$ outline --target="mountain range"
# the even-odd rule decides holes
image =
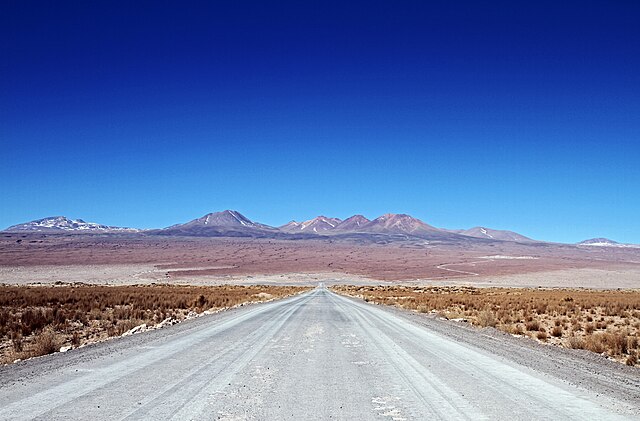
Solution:
[[[342,221],[340,218],[331,218],[323,216],[319,216],[310,220],[302,222],[292,221],[278,228],[282,231],[289,232],[338,233],[351,232],[374,233],[401,234],[411,234],[417,236],[424,233],[434,233],[442,231],[408,215],[402,214],[385,214],[371,221],[362,215],[355,215]]]
[[[452,230],[435,227],[409,215],[403,214],[386,214],[370,220],[362,215],[355,215],[343,220],[334,217],[320,216],[303,222],[293,221],[279,227],[274,227],[250,220],[239,212],[234,210],[226,210],[221,212],[210,213],[194,220],[160,229],[144,230],[110,226],[84,221],[80,219],[73,220],[62,216],[45,218],[8,227],[5,232],[79,233],[136,233],[148,235],[212,237],[236,237],[306,239],[331,237],[338,238],[350,237],[359,238],[366,236],[385,236],[391,238],[415,238],[427,240],[464,241],[504,241],[524,243],[534,243],[538,242],[516,232],[480,227]],[[634,247],[633,245],[621,244],[607,239],[597,238],[577,243],[582,246]]]
[[[79,220],[72,220],[63,216],[46,218],[8,227],[5,232],[37,232],[54,233],[58,232],[99,233],[144,233],[150,235],[175,236],[232,237],[281,238],[295,239],[300,238],[317,238],[321,236],[338,236],[379,235],[422,238],[432,240],[462,240],[472,238],[501,241],[533,242],[529,238],[515,233],[478,227],[467,230],[449,230],[437,228],[409,215],[403,214],[386,214],[372,220],[358,214],[344,220],[337,218],[321,216],[302,222],[292,221],[280,227],[273,227],[253,221],[233,209],[220,212],[210,213],[185,223],[173,225],[162,229],[145,230],[108,226]]]

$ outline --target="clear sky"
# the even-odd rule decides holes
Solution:
[[[388,212],[411,214],[435,226],[458,229],[479,225],[516,231],[541,240],[573,242],[596,236],[640,244],[640,1],[482,1],[350,2],[338,1],[102,2],[38,2],[7,0],[0,4],[0,227],[57,214],[113,225],[156,228],[190,220],[212,211],[236,209],[255,221],[276,225],[320,215],[346,217],[358,212],[372,218]]]

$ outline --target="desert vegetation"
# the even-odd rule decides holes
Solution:
[[[137,327],[156,327],[174,323],[207,311],[225,308],[240,304],[279,298],[301,292],[308,288],[284,286],[175,286],[168,285],[120,286],[64,285],[48,286],[5,286],[0,286],[0,362],[6,363],[21,359],[53,353],[64,347],[68,349],[123,334]]]
[[[340,286],[332,288],[337,292],[380,304],[391,305],[424,313],[434,313],[444,318],[465,321],[481,327],[493,327],[515,335],[526,336],[543,342],[576,349],[583,349],[606,355],[629,365],[635,365],[638,361],[640,329],[640,292],[615,290],[551,289],[484,288],[462,287],[437,287]]]

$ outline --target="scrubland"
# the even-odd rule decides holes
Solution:
[[[301,292],[309,288],[285,286],[174,286],[168,285],[120,286],[70,285],[44,286],[13,286],[1,285],[0,290],[0,362],[4,363],[55,352],[62,347],[75,347],[121,335],[135,327],[143,325],[150,327],[171,324],[207,311],[231,307],[243,303],[264,301],[283,297]]]
[[[468,322],[480,327],[493,327],[511,334],[529,337],[542,342],[577,349],[583,349],[602,354],[629,365],[635,365],[638,361],[640,330],[640,291],[567,289],[482,288],[464,287],[343,286],[332,288],[337,292],[380,304],[391,305],[424,313],[435,313],[444,318]]]

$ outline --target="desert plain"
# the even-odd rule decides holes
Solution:
[[[104,284],[177,283],[195,284],[246,283],[276,283],[314,285],[321,281],[330,284],[396,284],[587,288],[609,289],[640,287],[640,248],[591,247],[549,243],[481,242],[462,244],[412,239],[385,242],[348,240],[337,241],[331,237],[311,240],[288,240],[245,238],[164,237],[133,235],[29,234],[3,233],[0,237],[0,282],[9,284],[66,283],[80,282]]]
[[[640,375],[638,367],[640,324],[640,249],[499,241],[452,242],[405,237],[369,237],[296,239],[158,236],[139,234],[94,234],[2,233],[0,240],[0,280],[2,291],[2,363],[0,370],[0,418],[77,417],[81,413],[95,419],[126,418],[206,418],[215,413],[221,419],[260,419],[283,416],[364,419],[473,418],[484,415],[496,419],[542,417],[597,417],[629,419],[640,413]],[[161,365],[170,375],[162,380],[166,386],[150,392]],[[305,406],[290,397],[303,393]],[[25,410],[43,398],[46,404]]]

